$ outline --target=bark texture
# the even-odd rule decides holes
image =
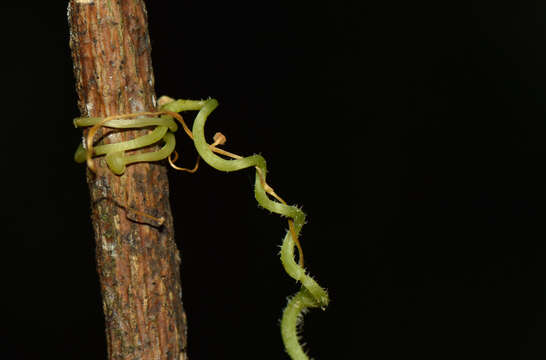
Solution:
[[[109,171],[103,160],[97,160],[97,175],[88,171],[87,179],[90,192],[92,221],[95,233],[97,267],[101,285],[109,360],[186,360],[186,317],[182,306],[179,270],[180,258],[174,239],[173,223],[169,202],[168,182],[165,164],[143,163],[128,166],[123,176],[116,176]],[[156,106],[146,11],[143,0],[70,0],[68,12],[70,37],[79,106],[82,116],[105,116],[155,110]],[[104,143],[121,141],[133,138],[140,132],[104,130],[97,138],[102,137]],[[161,227],[144,214],[166,219]]]

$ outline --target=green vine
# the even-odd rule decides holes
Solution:
[[[198,166],[191,170],[173,165],[178,156],[174,150],[175,144],[174,133],[177,129],[176,118],[188,135],[192,139],[200,157],[211,166],[221,171],[230,172],[254,167],[256,171],[254,194],[259,205],[272,212],[288,218],[289,229],[283,240],[280,256],[284,269],[290,277],[301,283],[301,289],[288,302],[281,319],[281,334],[287,352],[292,359],[297,360],[308,359],[299,341],[297,330],[306,308],[325,308],[329,301],[327,292],[311,277],[307,273],[304,267],[303,254],[298,238],[301,229],[305,222],[305,214],[299,208],[287,204],[266,182],[266,160],[258,154],[246,157],[230,153],[217,147],[225,143],[226,139],[221,133],[215,133],[213,144],[208,144],[205,139],[204,128],[209,115],[219,105],[215,99],[197,101],[193,100],[174,100],[164,96],[160,100],[160,111],[147,113],[128,114],[103,118],[77,118],[73,121],[76,127],[91,127],[87,134],[86,141],[79,145],[74,157],[77,162],[86,162],[91,170],[96,171],[92,157],[104,155],[106,162],[111,171],[118,175],[122,175],[127,164],[146,161],[156,161],[168,158],[171,166],[179,170],[194,172]],[[94,136],[100,127],[123,128],[152,127],[156,127],[147,134],[128,141],[94,146],[93,141]],[[190,110],[198,110],[191,132],[179,113]],[[165,144],[158,150],[127,155],[126,151],[146,148],[160,141]],[[295,248],[298,248],[298,263],[295,259]],[[227,155],[230,159],[223,158],[215,154]]]

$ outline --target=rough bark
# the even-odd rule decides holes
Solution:
[[[108,354],[110,360],[181,360],[186,359],[186,317],[182,306],[179,270],[180,258],[174,240],[173,222],[169,202],[168,182],[165,164],[145,163],[130,165],[123,176],[116,176],[109,171],[103,160],[97,160],[97,175],[88,170],[87,178],[90,194],[92,223],[95,232],[97,268],[100,280],[105,317]],[[71,0],[69,4],[70,43],[81,116],[105,116],[155,110],[156,106],[146,11],[143,0]],[[135,137],[140,132],[104,130],[101,135],[105,143],[121,141]],[[160,226],[144,214],[165,218],[164,224]]]

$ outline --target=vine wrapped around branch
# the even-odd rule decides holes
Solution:
[[[174,151],[174,131],[178,130],[174,119],[178,120],[194,144],[201,158],[208,164],[218,170],[228,172],[254,167],[256,171],[254,193],[259,206],[289,219],[289,230],[283,240],[280,255],[281,261],[287,274],[301,284],[301,289],[288,302],[281,319],[281,334],[287,352],[293,360],[304,360],[308,359],[299,341],[297,330],[303,314],[307,308],[325,308],[329,302],[328,293],[305,271],[302,251],[298,236],[305,221],[305,214],[298,207],[287,204],[266,182],[267,169],[265,159],[257,154],[245,157],[230,153],[217,147],[225,142],[225,138],[220,132],[215,135],[213,144],[208,144],[205,139],[204,128],[209,115],[219,105],[215,99],[203,100],[174,100],[165,96],[159,100],[161,105],[160,112],[150,113],[129,114],[104,118],[77,118],[74,122],[77,127],[93,126],[87,136],[86,147],[82,143],[74,155],[77,162],[87,162],[90,168],[94,170],[92,157],[106,154],[106,161],[110,169],[118,175],[123,174],[126,165],[137,161],[157,161],[168,157],[171,165],[176,168],[193,172],[197,167],[192,170],[176,167],[173,162],[177,159],[171,160],[171,155]],[[119,128],[155,127],[151,132],[135,139],[119,143],[93,146],[93,137],[100,126]],[[198,110],[191,132],[178,112]],[[159,150],[127,155],[126,151],[145,148],[161,140],[166,144]],[[295,247],[299,253],[298,257],[299,263],[295,260]],[[219,154],[232,158],[225,159],[215,154]],[[272,196],[276,200],[270,199],[268,195]]]

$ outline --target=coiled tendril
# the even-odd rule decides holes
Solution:
[[[221,171],[230,172],[252,167],[256,168],[256,175],[254,192],[256,200],[260,206],[272,212],[288,218],[289,228],[283,240],[280,253],[282,265],[289,276],[301,283],[301,289],[288,302],[281,319],[281,334],[287,352],[292,359],[297,360],[308,359],[299,341],[297,329],[305,310],[309,308],[325,308],[329,303],[328,293],[304,270],[303,252],[297,238],[305,221],[305,214],[299,208],[287,204],[266,182],[267,169],[265,158],[256,154],[245,158],[216,147],[225,143],[225,137],[220,133],[215,133],[213,145],[205,141],[204,127],[209,115],[219,105],[215,99],[197,101],[191,100],[175,100],[163,96],[159,101],[161,105],[160,112],[130,114],[101,118],[77,118],[73,121],[76,127],[92,126],[87,135],[86,149],[81,143],[74,157],[77,162],[87,162],[91,170],[95,171],[92,156],[106,155],[106,161],[111,171],[119,175],[123,174],[126,164],[143,161],[155,161],[167,158],[173,168],[193,172],[198,166],[191,170],[177,167],[174,163],[178,156],[174,150],[175,141],[173,133],[178,129],[173,119],[178,120],[194,144],[201,158],[211,166]],[[135,128],[155,126],[153,130],[147,134],[125,142],[93,146],[93,138],[96,132],[102,126],[116,128]],[[178,113],[190,110],[199,110],[191,132],[183,119]],[[161,140],[165,145],[157,151],[126,155],[125,151],[145,148]],[[298,263],[295,259],[294,248],[298,249]],[[222,158],[214,153],[233,158],[229,160]],[[170,156],[174,153],[174,161]],[[270,199],[268,194],[275,199]]]

